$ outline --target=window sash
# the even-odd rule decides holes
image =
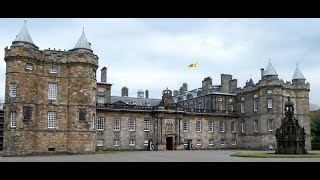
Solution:
[[[115,119],[114,122],[114,131],[120,131],[120,119]]]
[[[57,83],[49,83],[48,88],[48,99],[50,99],[55,100],[57,97]]]
[[[254,132],[258,132],[258,121],[254,121]]]
[[[273,131],[273,120],[268,120],[268,131]]]
[[[129,142],[129,146],[135,146],[135,139],[130,139]]]
[[[241,113],[245,113],[244,107],[244,103],[242,101],[240,105],[241,105]]]
[[[257,101],[253,101],[254,111],[257,111]]]
[[[103,140],[97,140],[97,146],[103,146]]]
[[[129,119],[129,131],[135,131],[136,121],[135,119]]]
[[[184,120],[183,123],[183,130],[184,132],[188,132],[188,121]]]
[[[105,102],[105,97],[98,96],[98,103],[104,104]]]
[[[241,124],[241,132],[244,133],[245,133],[245,123],[243,121]]]
[[[10,84],[9,86],[9,90],[10,92],[9,93],[10,97],[16,97],[17,93],[17,85],[15,84]]]
[[[148,120],[144,120],[144,131],[150,131],[150,121]]]
[[[209,132],[213,132],[214,128],[213,129],[214,125],[212,121],[211,121],[209,122],[208,123],[208,130]]]
[[[114,139],[113,141],[113,145],[116,146],[120,146],[120,139]]]
[[[235,122],[231,122],[231,130],[232,132],[236,132],[236,123]]]
[[[97,120],[97,130],[104,130],[104,118],[102,117],[98,117]]]
[[[202,129],[201,128],[202,122],[200,121],[196,121],[196,132],[201,132]]]
[[[209,139],[209,145],[213,145],[214,143],[213,139]]]
[[[11,124],[11,128],[16,128],[16,122],[17,124],[16,119],[16,112],[11,112],[10,119],[11,119],[11,123],[9,124]]]
[[[221,139],[220,141],[220,145],[225,145],[225,139]]]
[[[55,128],[56,126],[56,112],[48,112],[48,128]]]
[[[30,107],[24,107],[23,110],[24,120],[31,120],[32,116],[32,108]]]
[[[202,140],[201,139],[197,139],[196,145],[201,145],[202,144]]]
[[[220,132],[225,132],[225,122],[220,122]]]
[[[233,111],[233,105],[229,105],[229,111]]]
[[[269,99],[267,100],[268,108],[269,109],[273,108],[272,107],[272,99]]]

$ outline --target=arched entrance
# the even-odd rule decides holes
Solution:
[[[174,141],[173,137],[167,137],[166,140],[166,150],[174,150]]]

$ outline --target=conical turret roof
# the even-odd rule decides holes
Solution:
[[[263,76],[272,75],[277,75],[277,74],[273,66],[270,61],[270,59],[267,67],[263,74]]]
[[[301,79],[305,80],[305,78],[301,71],[300,70],[298,64],[295,71],[295,72],[293,76],[292,80]]]
[[[88,41],[85,35],[84,30],[83,31],[79,39],[74,48],[75,49],[86,49],[92,51],[91,46],[91,45]]]
[[[18,34],[13,42],[13,43],[18,42],[22,42],[29,43],[33,45],[35,45],[27,29],[26,23],[26,19],[21,30],[19,34]]]

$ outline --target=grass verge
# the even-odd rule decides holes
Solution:
[[[240,157],[244,157],[261,158],[320,158],[320,153],[318,152],[311,152],[307,154],[276,154],[273,152],[249,152],[245,151],[247,152],[237,152],[231,155],[231,156]]]

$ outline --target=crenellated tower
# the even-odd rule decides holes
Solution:
[[[96,71],[98,67],[98,56],[94,54],[90,44],[87,40],[83,31],[81,36],[73,49],[66,51],[48,49],[40,51],[33,41],[27,29],[25,21],[22,28],[10,47],[5,49],[6,74],[5,95],[4,147],[2,156],[16,156],[32,154],[59,153],[92,153],[95,149],[95,137],[94,122],[96,111],[95,107],[96,75]]]

